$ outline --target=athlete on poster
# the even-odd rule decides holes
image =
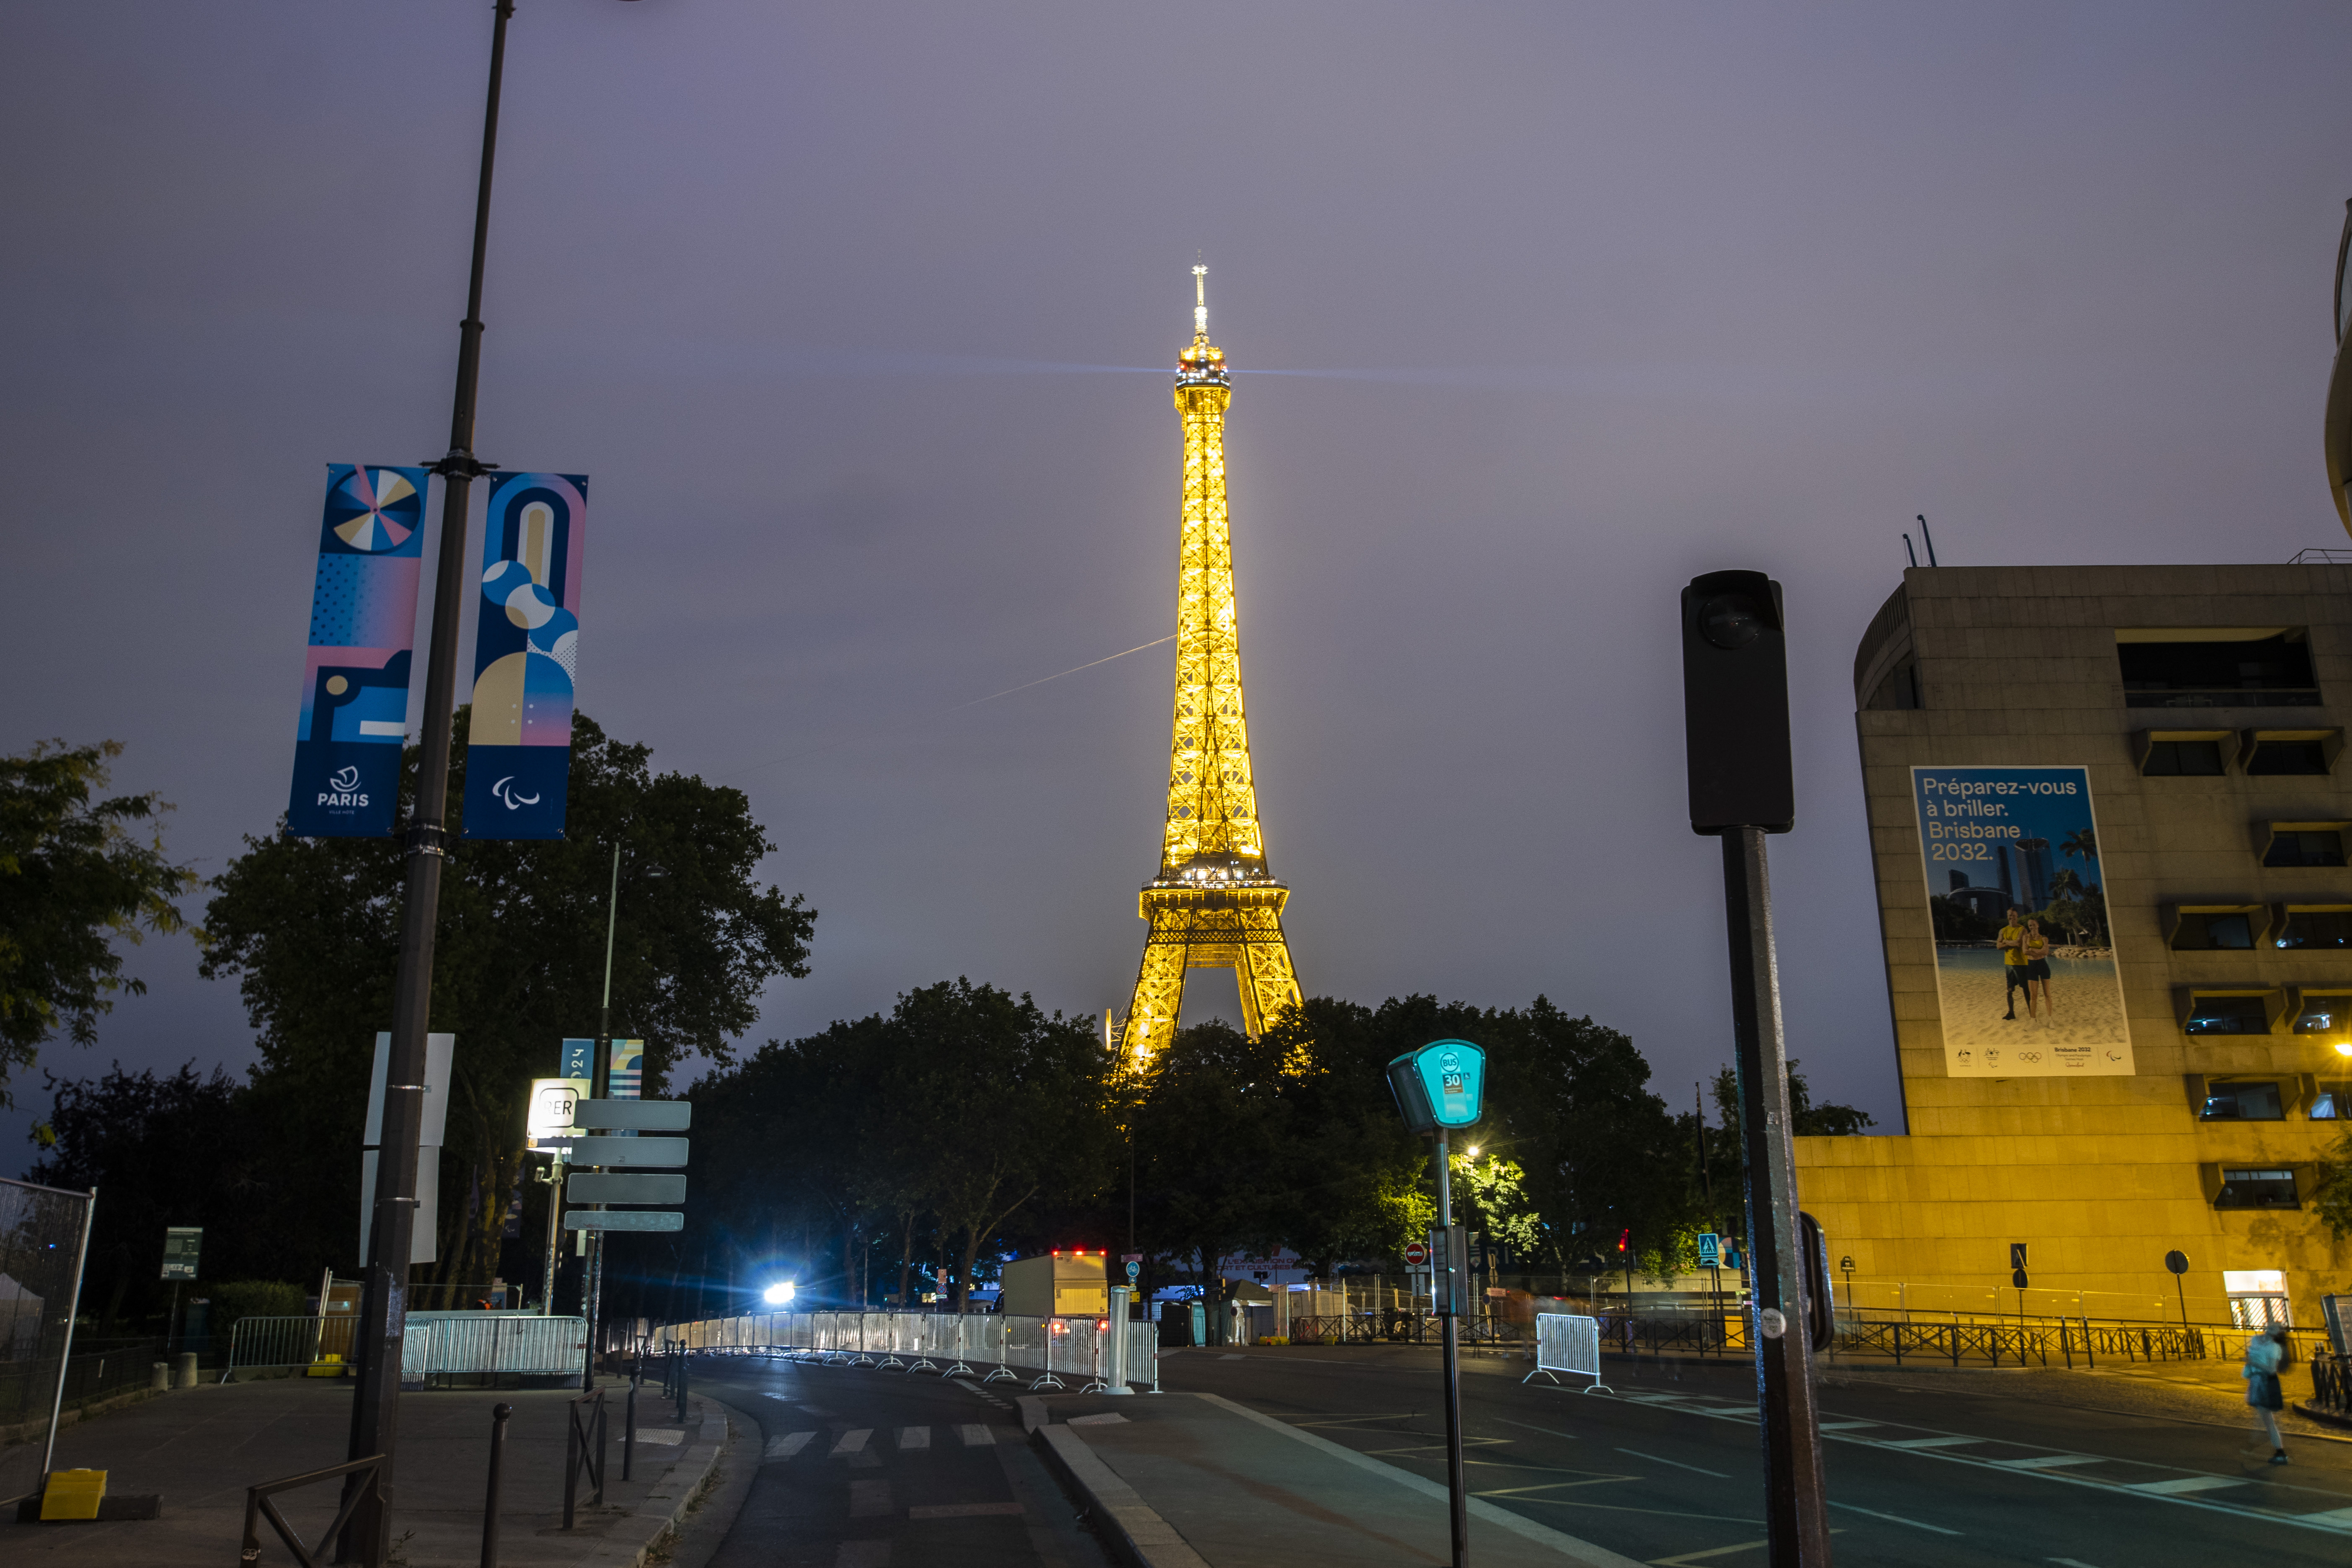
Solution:
[[[1912,774],[1927,881],[1948,1073],[1990,1077],[2130,1075],[2135,1067],[2100,872],[2099,847],[2087,770],[2080,767],[1915,767]]]

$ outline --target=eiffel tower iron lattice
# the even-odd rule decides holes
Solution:
[[[1232,388],[1223,352],[1208,340],[1204,267],[1196,266],[1195,336],[1181,356],[1173,391],[1184,437],[1177,645],[1166,817],[1159,871],[1140,890],[1138,914],[1150,924],[1135,990],[1118,1037],[1122,1064],[1138,1067],[1172,1036],[1180,1016],[1187,970],[1206,967],[1235,970],[1245,1030],[1254,1037],[1300,995],[1281,919],[1290,889],[1269,873],[1251,768],[1239,651],[1222,436]]]

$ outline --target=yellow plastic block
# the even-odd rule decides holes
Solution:
[[[311,1377],[340,1377],[343,1370],[341,1354],[331,1353],[320,1357],[306,1369],[306,1375]]]
[[[46,1485],[40,1514],[41,1521],[94,1521],[98,1516],[100,1504],[105,1494],[108,1471],[94,1469],[69,1469],[51,1472]]]

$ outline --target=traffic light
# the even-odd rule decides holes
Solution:
[[[1617,1247],[1618,1253],[1622,1256],[1629,1252],[1630,1234],[1630,1228],[1621,1230],[1621,1236]]]
[[[1689,814],[1694,832],[1711,836],[1738,826],[1782,833],[1793,826],[1794,806],[1781,586],[1760,571],[1727,570],[1699,575],[1683,591],[1681,599]]]

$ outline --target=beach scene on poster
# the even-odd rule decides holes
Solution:
[[[1932,927],[1947,1071],[1951,1076],[2000,1077],[2130,1075],[2135,1068],[2101,876],[2097,830],[2087,770],[2081,767],[1915,767],[1912,773]]]

